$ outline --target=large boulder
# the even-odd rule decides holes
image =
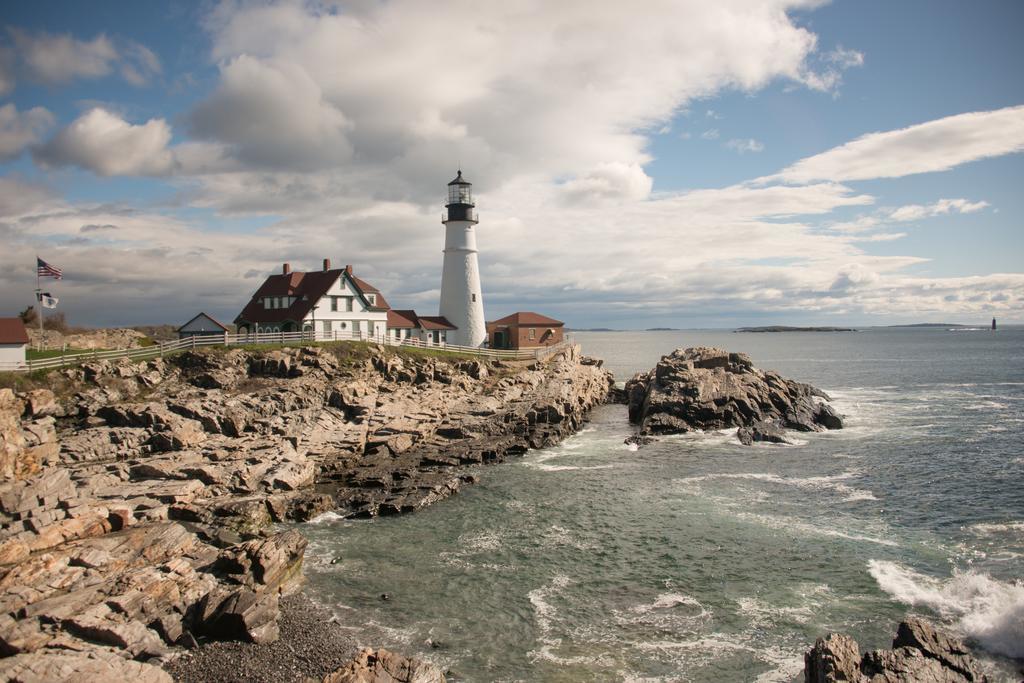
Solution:
[[[804,683],[912,683],[918,681],[928,681],[932,683],[987,683],[987,677],[983,674],[963,642],[936,629],[924,619],[911,617],[899,624],[891,650],[874,650],[861,657],[857,643],[846,635],[832,634],[817,640],[813,648],[805,654]]]
[[[323,683],[444,683],[446,679],[441,670],[434,665],[418,659],[405,657],[384,649],[373,650],[368,648],[361,650],[358,654],[348,665],[328,675],[323,679]]]
[[[775,372],[755,368],[747,355],[710,347],[697,347],[677,350],[661,359],[653,370],[635,375],[625,386],[630,420],[639,426],[642,435],[681,433],[696,430],[714,430],[736,427],[749,429],[741,435],[745,442],[760,440],[778,442],[783,438],[775,428],[815,431],[842,428],[842,418],[827,405],[828,396],[810,385],[786,379]]]

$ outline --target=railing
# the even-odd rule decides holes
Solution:
[[[275,344],[284,345],[310,345],[322,342],[347,341],[362,341],[384,345],[453,352],[463,355],[493,359],[524,360],[545,360],[570,347],[574,343],[570,338],[555,345],[533,349],[509,350],[469,347],[422,340],[417,338],[397,339],[385,333],[374,335],[337,331],[330,333],[305,331],[301,332],[272,332],[195,336],[142,348],[101,351],[97,350],[67,353],[51,358],[26,361],[23,365],[0,362],[0,371],[30,372],[57,368],[89,362],[124,359],[141,360],[159,357],[185,350],[208,346],[234,346]]]

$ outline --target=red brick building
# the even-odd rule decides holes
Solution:
[[[564,322],[532,312],[518,312],[487,324],[487,328],[489,347],[495,349],[525,349],[552,346],[564,340]]]

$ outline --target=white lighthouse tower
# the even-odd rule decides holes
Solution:
[[[474,227],[477,222],[471,190],[471,183],[465,180],[459,170],[457,177],[448,184],[447,217],[442,221],[446,228],[446,233],[439,314],[459,329],[448,333],[448,343],[473,347],[481,347],[487,338]]]

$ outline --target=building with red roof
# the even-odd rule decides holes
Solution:
[[[564,338],[564,322],[533,312],[517,312],[486,324],[489,346],[494,349],[526,349],[550,346],[560,343]]]
[[[29,343],[29,338],[23,322],[19,317],[0,318],[0,371],[4,371],[24,368],[26,361],[26,350]]]
[[[448,339],[448,333],[458,329],[445,318],[440,316],[420,316],[413,310],[392,310],[388,311],[387,323],[389,339],[396,342],[411,339],[418,340],[427,344],[446,344]]]
[[[442,317],[419,316],[412,310],[393,311],[380,290],[355,275],[351,264],[341,269],[332,269],[330,259],[324,259],[322,270],[306,272],[292,271],[289,263],[283,264],[282,272],[268,277],[234,321],[240,334],[315,331],[318,338],[388,340],[416,339],[428,344],[443,344],[447,342],[447,333],[457,328]]]

